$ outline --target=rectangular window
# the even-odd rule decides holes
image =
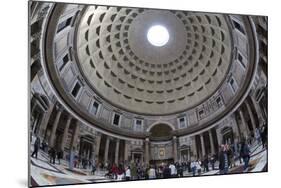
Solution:
[[[204,114],[204,110],[203,109],[198,112],[200,120],[202,118]]]
[[[141,131],[142,129],[142,120],[138,119],[136,119],[135,122],[135,130],[137,131]]]
[[[142,121],[140,120],[136,120],[136,124],[137,126],[141,126],[142,125]]]
[[[233,92],[235,93],[238,88],[238,86],[235,80],[233,79],[235,78],[231,78],[230,82],[229,83],[231,87]]]
[[[220,105],[222,104],[221,97],[218,97],[216,100],[217,105],[221,106]]]
[[[243,60],[243,59],[242,55],[238,52],[238,57],[237,58],[244,69],[245,67],[246,69],[246,66]]]
[[[120,115],[118,114],[114,114],[113,122],[113,126],[114,125],[118,126],[119,124],[120,119]]]
[[[96,102],[96,101],[94,101],[92,109],[92,114],[96,115],[98,111],[99,105],[100,104]]]
[[[186,127],[186,122],[184,117],[180,118],[179,119],[180,128],[182,128]]]
[[[78,94],[81,87],[81,86],[77,81],[71,93],[73,96],[73,97],[77,97],[77,93]]]
[[[68,54],[67,54],[63,57],[62,62],[59,66],[59,71],[62,71],[65,66],[69,60]]]
[[[57,32],[58,33],[64,29],[71,24],[72,17],[68,18],[67,20],[65,20],[58,25]]]
[[[241,26],[241,24],[234,20],[233,21],[234,27],[242,33],[245,34],[244,28]]]

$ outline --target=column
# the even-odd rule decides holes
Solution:
[[[215,129],[216,131],[216,135],[218,143],[219,148],[223,143],[222,142],[221,128],[220,130],[217,126]]]
[[[61,145],[61,150],[64,151],[65,145],[67,140],[69,128],[72,118],[73,117],[69,116],[68,117],[64,130],[63,137]]]
[[[128,162],[128,141],[125,140],[124,153],[124,161]]]
[[[253,97],[252,95],[250,98],[253,104],[257,114],[259,120],[259,124],[264,121],[260,107],[257,103],[257,102]]]
[[[120,141],[118,138],[116,141],[115,155],[115,164],[119,165],[118,164],[119,154],[119,149]]]
[[[188,149],[187,160],[190,161],[191,161],[191,157],[190,153],[191,151],[190,150],[190,146]]]
[[[248,127],[247,127],[243,112],[242,111],[241,107],[239,110],[239,114],[241,119],[242,125],[244,130],[242,130],[242,133],[245,138],[247,138],[249,133]]]
[[[199,156],[198,155],[196,141],[196,136],[193,137],[193,141],[194,145],[193,143],[194,149],[194,156],[196,160]]]
[[[46,139],[44,138],[45,134],[48,124],[50,118],[53,111],[55,105],[52,103],[50,103],[49,110],[48,108],[47,112],[45,112],[41,122],[40,128],[39,135],[41,138],[41,140]]]
[[[252,125],[253,131],[254,129],[254,133],[255,133],[256,127],[255,119],[254,118],[253,113],[247,100],[245,100],[245,103],[249,114]]]
[[[175,136],[173,136],[173,153],[174,161],[176,162],[178,160],[177,149],[177,137]]]
[[[89,160],[93,159],[91,158],[92,154],[92,146],[89,142],[88,144],[88,146],[87,155]]]
[[[206,155],[204,141],[203,134],[204,133],[200,134],[200,138],[202,151],[202,158]]]
[[[54,147],[55,144],[56,132],[60,118],[62,112],[63,111],[59,109],[56,116],[55,121],[52,128],[50,139],[49,141],[49,145],[50,147]]]
[[[238,130],[238,134],[239,134],[238,136],[239,136],[239,139],[241,139],[243,137],[242,130],[241,130],[241,126],[239,125],[239,122],[237,121],[237,113],[239,114],[239,112],[238,111],[235,111],[234,115],[235,115],[235,121],[236,121],[236,125]],[[239,115],[240,116],[240,115]]]
[[[213,139],[212,135],[211,130],[208,131],[210,140],[211,149],[211,153],[212,155],[215,154],[214,140]]]
[[[96,137],[95,144],[94,145],[96,146],[94,152],[95,150],[95,156],[96,162],[100,162],[99,159],[99,152],[101,139],[101,135],[99,134],[97,134]]]
[[[95,144],[93,143],[91,143],[90,149],[91,147],[90,151],[91,149],[91,155],[90,153],[91,157],[90,159],[92,163],[95,159]]]
[[[110,140],[108,136],[107,135],[105,148],[104,159],[104,163],[107,163],[108,161],[108,153]]]
[[[145,163],[148,164],[149,164],[149,138],[146,138],[145,141]]]
[[[76,151],[77,148],[77,142],[80,130],[79,127],[80,126],[76,123],[74,131],[72,138],[71,145],[71,149],[75,148]]]

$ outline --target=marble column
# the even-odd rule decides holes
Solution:
[[[92,146],[89,142],[88,144],[88,152],[87,150],[88,159],[91,160],[92,158]]]
[[[124,143],[125,141],[124,152],[124,161],[128,162],[128,149],[129,145],[128,147],[128,141],[125,140]]]
[[[200,138],[202,151],[202,159],[206,154],[204,141],[203,134],[204,133],[200,134]]]
[[[211,149],[211,153],[212,155],[215,154],[214,140],[213,139],[212,135],[211,130],[208,131],[210,140]]]
[[[196,160],[199,156],[198,155],[196,141],[196,136],[193,137],[193,141],[194,145],[193,143],[194,151],[194,156]]]
[[[191,154],[190,148],[188,148],[187,160],[190,161],[191,161],[191,157],[190,152]]]
[[[145,141],[145,163],[148,164],[149,164],[149,138],[146,138]]]
[[[238,134],[239,134],[239,138],[241,139],[244,135],[242,134],[241,124],[237,121],[237,118],[235,118],[235,121],[236,121],[236,126],[237,126]],[[239,112],[237,111],[235,112],[235,115],[237,117],[237,112],[239,114]],[[240,115],[239,115],[240,116]]]
[[[63,137],[61,145],[61,150],[64,151],[65,145],[67,140],[69,128],[72,118],[71,116],[68,116],[66,124],[64,130]]]
[[[41,122],[40,128],[39,135],[42,141],[45,139],[45,135],[49,120],[53,111],[55,105],[52,103],[50,103],[50,105],[47,111],[48,112],[45,112]]]
[[[72,138],[71,145],[71,149],[75,148],[76,151],[77,148],[77,142],[80,130],[80,128],[78,124],[76,123]]]
[[[178,156],[177,153],[178,155],[177,148],[177,137],[175,136],[173,136],[173,155],[175,163],[177,160],[178,162]]]
[[[264,121],[264,118],[263,118],[261,110],[259,105],[256,100],[255,100],[253,96],[250,97],[250,98],[253,104],[256,111],[256,113],[258,117],[259,121],[258,122],[260,126],[260,123]]]
[[[63,111],[59,109],[56,115],[56,116],[52,129],[50,137],[49,144],[50,147],[54,147],[55,143],[56,136],[56,132],[58,125],[62,112]]]
[[[118,164],[119,154],[119,149],[120,141],[118,138],[116,141],[115,155],[115,164],[119,165]]]
[[[220,130],[217,126],[215,129],[216,131],[216,135],[218,143],[219,148],[223,143],[221,142],[223,142],[221,132],[221,128]]]
[[[100,162],[99,159],[99,152],[101,139],[101,135],[99,134],[96,135],[95,144],[95,156],[96,162]]]
[[[241,124],[243,127],[243,129],[241,130],[244,137],[247,138],[249,134],[248,126],[247,125],[245,120],[244,115],[241,108],[239,109],[239,113],[241,120]]]
[[[110,141],[110,139],[107,135],[105,148],[104,157],[104,163],[107,163],[108,161],[108,153]]]
[[[255,133],[256,127],[256,125],[253,113],[249,104],[247,100],[245,100],[246,107],[248,111],[252,125],[252,127]]]
[[[95,159],[95,144],[93,143],[91,143],[91,161],[93,162]]]

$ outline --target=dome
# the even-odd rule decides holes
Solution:
[[[91,7],[84,12],[77,30],[76,46],[79,65],[85,79],[93,90],[97,91],[102,97],[114,105],[135,113],[155,115],[164,115],[184,111],[201,103],[213,95],[219,88],[227,75],[231,63],[232,37],[224,16],[212,14],[178,12],[124,8],[119,8]],[[166,44],[160,47],[152,45],[147,39],[148,31],[155,26],[167,32],[165,37],[169,37]]]
[[[189,126],[181,130],[175,130],[176,134],[183,135],[205,128],[220,120],[236,108],[249,91],[249,85],[252,81],[256,69],[255,48],[248,48],[255,45],[254,36],[249,34],[252,30],[249,20],[244,19],[237,23],[237,18],[221,14],[192,12],[97,6],[87,6],[80,9],[73,17],[66,19],[64,15],[68,13],[68,6],[54,9],[54,13],[61,16],[52,16],[46,31],[46,41],[45,52],[47,64],[44,65],[59,101],[84,122],[106,131],[121,135],[140,138],[144,138],[147,134],[144,127],[136,132],[129,132],[133,127],[136,118],[149,122],[158,121],[163,118],[168,122],[177,122],[179,117],[187,117]],[[168,32],[169,38],[166,44],[162,46],[152,45],[147,38],[148,31],[155,26],[160,26]],[[67,29],[66,24],[75,24],[75,29]],[[101,115],[97,116],[97,109],[102,105]],[[113,123],[116,115],[118,123]]]

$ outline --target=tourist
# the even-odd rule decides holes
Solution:
[[[41,145],[42,151],[46,152],[47,150],[48,152],[48,147],[47,149],[48,146],[46,142],[44,140]]]
[[[95,159],[93,159],[91,165],[92,169],[91,174],[94,175],[96,170],[96,166]]]
[[[182,164],[178,163],[176,163],[177,175],[177,177],[183,177],[183,162]]]
[[[228,160],[229,162],[228,156],[226,151],[226,147],[225,145],[221,145],[220,149],[219,158],[219,166],[220,174],[227,174],[228,172]]]
[[[205,155],[204,158],[203,162],[204,172],[208,172],[209,171],[209,167],[208,166],[209,162],[208,155]]]
[[[243,160],[244,164],[244,171],[245,173],[248,169],[249,162],[250,158],[250,150],[248,145],[243,139],[241,143],[241,148],[240,155]]]
[[[261,139],[263,147],[263,149],[266,145],[267,137],[267,126],[266,128],[265,123],[262,127],[261,132]]]
[[[189,172],[193,171],[191,169],[191,161],[190,160],[186,163],[188,172]]]
[[[255,138],[258,145],[261,144],[262,139],[261,141],[261,135],[260,130],[261,129],[257,128],[255,130]]]
[[[172,162],[169,166],[171,174],[171,177],[176,177],[177,175],[177,170],[174,164]]]
[[[196,162],[195,160],[192,160],[191,165],[190,163],[192,174],[194,177],[196,174],[196,169],[197,171],[196,167],[197,169]]]
[[[63,151],[60,149],[57,153],[58,164],[60,165],[60,161],[63,157]]]
[[[123,179],[124,177],[124,172],[125,174],[123,167],[123,165],[119,164],[117,171],[117,180],[119,181]]]
[[[202,165],[201,160],[198,159],[195,164],[196,166],[197,172],[199,177],[201,174],[201,163]]]
[[[34,150],[31,156],[31,157],[35,157],[33,156],[35,155],[36,160],[38,156],[38,152],[40,147],[40,139],[41,138],[37,137],[35,142],[34,145]]]
[[[159,178],[163,178],[164,165],[162,164],[161,164],[158,169]]]
[[[240,160],[241,160],[239,156],[239,142],[237,137],[234,141],[233,145],[233,149],[234,161],[235,166],[236,166],[235,161],[239,159],[240,163],[241,165],[241,161]]]
[[[69,169],[72,170],[73,170],[74,166],[75,152],[75,148],[74,147],[70,150],[69,161]]]
[[[229,161],[228,162],[228,166],[231,168],[235,167],[234,153],[232,147],[230,145],[226,145],[226,150],[228,157]]]
[[[125,171],[125,180],[127,181],[131,179],[131,173],[130,166],[127,166],[126,170]]]
[[[136,163],[132,161],[131,166],[130,164],[131,169],[130,167],[131,171],[131,179],[134,180],[137,178],[137,170]]]
[[[171,173],[171,171],[168,165],[165,165],[163,171],[163,178],[169,178]]]
[[[52,148],[51,146],[51,149],[49,151],[50,162],[51,164],[55,164],[56,155],[56,151],[53,146]]]
[[[212,156],[211,154],[210,163],[211,161],[212,170],[216,169],[215,168],[215,166],[216,158],[214,153]]]
[[[156,173],[155,168],[151,165],[148,173],[149,179],[155,179],[156,177]]]
[[[111,172],[113,177],[113,179],[117,179],[118,168],[117,167],[115,163],[114,162],[111,168]]]

